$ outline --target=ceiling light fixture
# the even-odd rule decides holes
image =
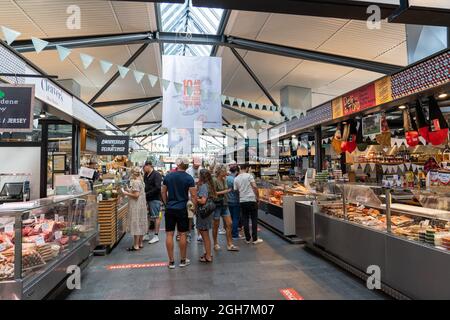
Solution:
[[[447,97],[448,96],[447,93],[442,93],[438,95],[438,97],[439,99],[443,99]]]
[[[40,118],[46,118],[46,114],[45,111],[41,111],[39,115]]]
[[[406,109],[406,106],[404,105],[400,105],[398,108],[401,110]]]

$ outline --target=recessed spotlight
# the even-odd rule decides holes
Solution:
[[[293,135],[290,137],[295,138],[296,138],[296,135]]]
[[[404,105],[400,105],[398,108],[402,110],[407,108],[406,107],[405,105]]]
[[[447,97],[448,96],[447,93],[442,93],[438,95],[438,98],[443,99]]]
[[[46,114],[45,111],[41,111],[39,115],[40,118],[46,118]]]

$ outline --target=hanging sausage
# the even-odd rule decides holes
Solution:
[[[346,125],[348,133],[347,135],[347,139],[345,141],[343,135],[343,140],[341,146],[342,151],[351,153],[355,150],[357,145],[356,141],[357,131],[357,123],[353,120],[349,120],[347,124]]]
[[[448,131],[449,131],[447,122],[444,117],[436,100],[433,96],[429,96],[429,109],[430,121],[429,138],[429,142],[434,145],[438,145],[443,144],[447,140],[448,136]]]
[[[418,131],[414,129],[413,123],[411,120],[410,112],[409,110],[409,106],[403,110],[403,121],[406,141],[409,147],[413,147],[419,144],[419,135]]]
[[[388,125],[385,113],[382,113],[381,120],[381,133],[375,137],[378,144],[382,146],[391,147],[391,133],[389,128]]]

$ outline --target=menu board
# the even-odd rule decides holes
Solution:
[[[0,87],[0,132],[28,132],[32,131],[33,123],[33,112],[32,112],[34,104],[34,86],[12,85],[1,84]]]
[[[128,155],[129,151],[129,136],[107,136],[106,135],[97,137],[97,155]]]
[[[392,95],[392,89],[391,80],[390,76],[387,76],[375,81],[375,85],[376,105],[384,104],[393,100]]]

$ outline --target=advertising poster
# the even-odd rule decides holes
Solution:
[[[375,82],[376,105],[384,104],[393,100],[392,96],[392,92],[391,79],[388,75],[387,77],[383,77],[383,78],[376,81]]]
[[[115,156],[120,155],[128,155],[129,151],[129,136],[109,136],[103,135],[105,136],[97,136],[97,155],[111,155]]]
[[[33,117],[34,95],[34,86],[23,86],[3,85],[0,85],[0,132],[31,132],[33,127]]]
[[[358,112],[374,106],[376,105],[375,91],[375,87],[374,82],[370,84],[363,87],[353,91],[343,96],[342,95],[343,109],[344,116]]]
[[[171,82],[167,89],[163,89],[163,105],[162,126],[165,128],[185,128],[189,129],[194,128],[196,122],[201,122],[204,128],[222,128],[221,88],[222,62],[221,58],[211,57],[163,56],[163,79],[167,80]],[[175,84],[182,84],[181,88]]]
[[[364,136],[366,136],[376,134],[380,134],[381,132],[381,117],[380,113],[375,115],[367,116],[362,119],[362,132]]]
[[[332,116],[334,120],[343,116],[343,110],[342,97],[340,97],[333,100],[332,101]]]

